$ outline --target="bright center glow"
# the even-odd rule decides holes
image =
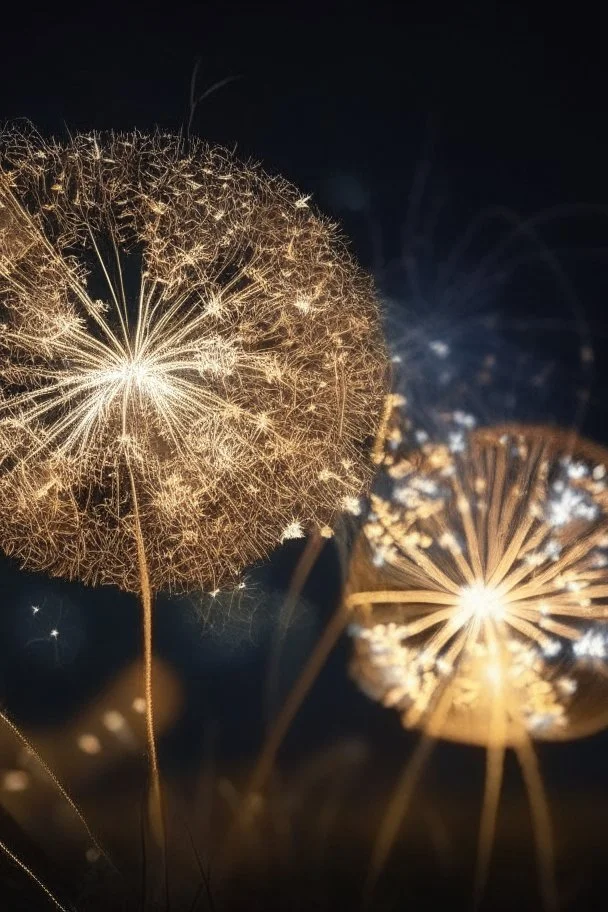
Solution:
[[[103,369],[97,373],[97,379],[100,384],[136,384],[141,387],[146,384],[151,375],[151,366],[144,360],[136,360],[126,359],[116,366]]]
[[[487,587],[482,583],[476,583],[461,589],[460,600],[460,606],[468,615],[486,618],[499,619],[503,617],[504,613],[504,605],[496,589],[491,587]]]
[[[140,387],[145,385],[150,375],[150,366],[144,361],[139,361],[133,360],[125,363],[120,372],[122,379],[128,383],[135,383]]]
[[[139,384],[144,383],[148,376],[148,370],[145,364],[132,363],[134,364],[129,365],[129,377],[133,380]]]
[[[153,397],[166,396],[171,393],[170,386],[163,372],[151,361],[147,359],[129,359],[125,358],[124,362],[110,368],[104,369],[95,374],[96,388],[106,390],[109,395],[114,395],[125,388],[132,391],[134,389]]]

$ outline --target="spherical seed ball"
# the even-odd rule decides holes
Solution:
[[[409,447],[411,430],[405,430],[400,442],[390,431],[377,490],[352,558],[345,598],[353,613],[351,629],[355,645],[352,674],[367,695],[399,710],[404,726],[423,729],[434,736],[477,745],[517,745],[533,739],[563,740],[586,735],[608,725],[608,450],[553,427],[516,424],[474,429],[457,414],[446,441],[430,440],[416,450]]]
[[[138,513],[152,589],[216,588],[231,583],[248,564],[267,555],[280,541],[332,525],[344,502],[361,494],[370,478],[369,452],[385,392],[386,358],[372,285],[351,260],[335,228],[310,209],[307,199],[285,181],[239,161],[227,151],[165,134],[76,135],[67,142],[45,141],[33,133],[8,132],[0,142],[0,546],[29,568],[135,590],[139,588],[135,526]]]

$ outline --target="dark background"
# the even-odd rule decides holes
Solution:
[[[607,70],[602,22],[582,5],[526,11],[510,4],[372,4],[357,12],[352,4],[204,3],[182,6],[168,2],[154,7],[85,5],[78,9],[14,7],[2,25],[0,64],[0,119],[29,118],[44,134],[80,130],[185,129],[190,116],[190,82],[198,60],[196,96],[225,79],[194,111],[191,133],[231,147],[289,178],[343,225],[360,260],[398,306],[396,317],[405,350],[417,316],[428,334],[438,328],[454,344],[454,370],[466,381],[472,360],[486,345],[499,352],[498,395],[486,409],[496,419],[526,416],[573,424],[605,444],[605,306],[608,270]],[[294,544],[256,573],[244,601],[208,612],[193,599],[159,599],[155,646],[185,688],[185,706],[161,744],[162,767],[179,786],[211,762],[225,776],[247,767],[260,743],[264,721],[264,682],[280,598],[299,552]],[[30,732],[49,740],[140,652],[139,616],[135,600],[111,590],[90,590],[25,574],[6,562],[0,567],[0,699],[6,711]],[[350,646],[344,640],[335,651],[290,735],[281,758],[287,776],[336,743],[359,758],[357,785],[347,804],[369,839],[396,776],[415,742],[392,715],[362,697],[345,674]],[[467,908],[484,761],[478,750],[438,746],[419,802],[441,821],[443,868],[422,837],[389,873],[379,908],[430,907],[437,898],[455,908]],[[540,749],[540,759],[557,825],[559,880],[564,908],[603,908],[608,738],[600,733],[587,741]],[[515,768],[509,766],[488,908],[538,908],[528,813]],[[265,876],[279,908],[337,908],[344,897],[356,909],[357,879],[350,864],[366,841],[344,822],[336,825],[333,859],[305,901],[301,885],[316,877],[295,854],[286,873]],[[480,262],[510,231],[508,220],[489,221],[456,258],[456,273],[484,293],[443,297],[434,280],[472,221],[493,206],[505,206],[520,223],[546,211],[537,242],[519,244],[527,263],[524,273],[496,270],[489,285],[474,281]],[[341,571],[336,551],[329,548],[315,569],[286,643],[282,692],[339,598]],[[22,881],[2,862],[10,887],[8,908],[35,907]],[[477,314],[500,313],[505,329],[486,340]],[[427,389],[439,396],[424,355],[416,362],[422,401]],[[588,333],[596,355],[593,376],[579,365],[578,353]],[[121,784],[119,771],[88,795],[92,805]],[[69,898],[78,894],[68,860],[56,874]],[[531,371],[549,365],[547,385],[531,394]],[[416,259],[420,283],[407,282],[408,254]],[[513,365],[524,350],[530,368],[514,377]],[[590,395],[588,408],[579,410],[580,392]],[[257,908],[250,895],[244,907]]]

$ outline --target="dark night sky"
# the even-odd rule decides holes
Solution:
[[[604,192],[605,131],[601,116],[605,89],[604,55],[597,22],[554,12],[549,18],[489,3],[465,4],[465,11],[446,12],[432,4],[410,4],[405,16],[397,5],[379,3],[358,14],[350,4],[329,4],[323,14],[312,4],[295,4],[289,12],[279,4],[201,3],[169,11],[168,7],[122,9],[105,3],[102,16],[85,7],[73,14],[50,7],[3,25],[2,93],[4,117],[30,117],[41,129],[76,128],[180,127],[187,112],[188,85],[195,60],[201,60],[200,85],[202,89],[225,77],[240,77],[205,103],[196,115],[195,130],[216,141],[232,144],[312,187],[334,171],[351,171],[397,205],[402,205],[430,114],[455,176],[481,199],[509,195],[511,203],[544,204],[545,197],[596,199]]]
[[[44,133],[81,129],[180,129],[188,119],[190,78],[198,59],[198,91],[229,78],[196,109],[192,131],[210,141],[232,146],[314,194],[319,206],[341,220],[365,268],[383,268],[397,258],[410,207],[414,177],[426,160],[430,162],[429,192],[445,199],[437,248],[447,252],[478,211],[501,203],[525,218],[557,204],[608,206],[608,129],[605,122],[608,73],[602,24],[578,6],[529,13],[511,4],[470,3],[459,9],[428,3],[372,3],[355,13],[353,3],[201,3],[182,7],[170,2],[153,7],[84,3],[72,13],[51,4],[40,9],[13,4],[12,20],[3,21],[0,60],[0,121],[27,117]],[[63,721],[139,650],[138,614],[134,602],[126,596],[33,578],[4,563],[0,572],[0,702],[29,726]],[[222,732],[220,754],[232,758],[251,753],[260,738],[260,704],[269,624],[254,622],[259,649],[244,635],[244,644],[194,631],[190,608],[161,599],[157,621],[157,647],[187,681],[188,700],[183,719],[162,747],[166,766],[179,771],[199,763],[205,720],[212,719]],[[326,669],[289,742],[288,755],[296,759],[340,733],[374,742],[389,770],[395,769],[395,754],[412,745],[393,720],[359,695],[343,673],[349,646],[343,643]],[[566,266],[593,332],[599,364],[586,428],[604,441],[606,371],[601,362],[606,333],[605,294],[608,289],[608,219],[596,214],[574,219],[564,218],[548,229],[557,246],[595,252],[569,260]],[[564,797],[585,780],[591,790],[605,791],[608,739],[600,736],[583,744],[560,747],[547,756],[549,789]],[[327,553],[306,590],[312,613],[291,631],[293,659],[306,650],[337,597],[339,584],[336,558]],[[448,792],[468,770],[463,754],[451,748],[438,752],[432,779]],[[33,631],[27,607],[38,600],[63,633],[59,653],[43,628]],[[276,559],[265,577],[277,592],[285,586],[297,548]],[[547,340],[543,356],[561,359],[565,340],[557,333]],[[507,297],[507,309],[534,316],[534,309]],[[539,299],[538,312],[545,315],[552,302]],[[567,306],[561,301],[559,317],[567,321]]]

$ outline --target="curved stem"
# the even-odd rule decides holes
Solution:
[[[368,910],[373,907],[373,895],[377,882],[397,839],[401,825],[410,805],[413,794],[436,742],[436,737],[425,733],[419,741],[409,761],[405,767],[381,823],[379,831],[375,840],[371,858],[362,894],[362,909]]]
[[[140,591],[142,606],[144,659],[144,691],[146,710],[146,736],[150,775],[150,817],[154,834],[163,852],[165,848],[165,837],[162,807],[160,777],[157,754],[154,721],[154,709],[152,675],[152,596],[147,559],[141,525],[138,496],[131,466],[128,463],[128,468],[134,512],[134,521],[140,579]]]
[[[111,859],[95,837],[83,813],[70,796],[58,778],[50,768],[30,741],[4,712],[0,712],[0,719],[21,743],[35,760],[81,823],[95,850],[99,852],[115,871],[116,869]]]
[[[69,912],[59,901],[55,896],[24,862],[19,859],[1,840],[0,842],[0,851],[4,853],[13,863],[27,875],[29,879],[39,887],[59,912]]]
[[[548,803],[538,762],[531,740],[529,738],[515,747],[528,795],[536,843],[542,901],[543,908],[548,912],[556,912],[559,906],[555,874],[555,858],[552,828]]]
[[[143,616],[144,666],[144,691],[146,706],[146,727],[147,745],[152,781],[153,791],[160,797],[160,779],[157,755],[154,719],[154,708],[152,682],[152,596],[150,588],[146,559],[140,532],[138,538],[138,555],[141,579],[141,593]]]
[[[266,696],[267,720],[271,719],[277,696],[283,642],[292,619],[294,611],[311,571],[315,564],[326,541],[318,533],[314,533],[308,540],[294,571],[280,613],[278,625],[275,629],[274,639],[266,684]]]
[[[491,698],[491,708],[486,755],[486,769],[481,820],[478,841],[478,847],[475,876],[473,910],[479,910],[488,879],[492,852],[495,843],[499,804],[504,774],[504,765],[507,740],[507,726],[509,717],[507,673],[511,659],[504,645],[504,634],[496,625],[487,619],[483,625],[486,638],[491,654],[500,658],[488,683],[492,689]]]
[[[487,746],[486,769],[481,821],[478,839],[478,847],[475,877],[473,907],[475,911],[480,908],[489,873],[491,854],[495,841],[499,802],[504,772],[505,747],[503,742],[498,742]]]
[[[350,614],[342,605],[334,614],[325,630],[315,646],[270,730],[257,761],[236,814],[236,819],[228,835],[221,858],[220,867],[232,853],[235,842],[245,831],[251,820],[251,799],[262,792],[272,772],[276,756],[293,720],[317,678],[331,652],[343,631]]]
[[[440,694],[435,705],[431,709],[426,729],[419,741],[410,759],[404,768],[382,820],[374,845],[367,875],[363,888],[362,901],[362,909],[372,909],[374,900],[373,895],[378,880],[396,843],[400,828],[410,806],[414,793],[424,769],[439,736],[452,703],[452,693],[447,685]]]
[[[277,753],[293,720],[325,664],[328,657],[344,629],[350,614],[340,607],[334,614],[325,630],[315,646],[295,684],[289,694],[271,729],[263,748],[249,783],[248,794],[253,795],[263,789],[272,770]]]

